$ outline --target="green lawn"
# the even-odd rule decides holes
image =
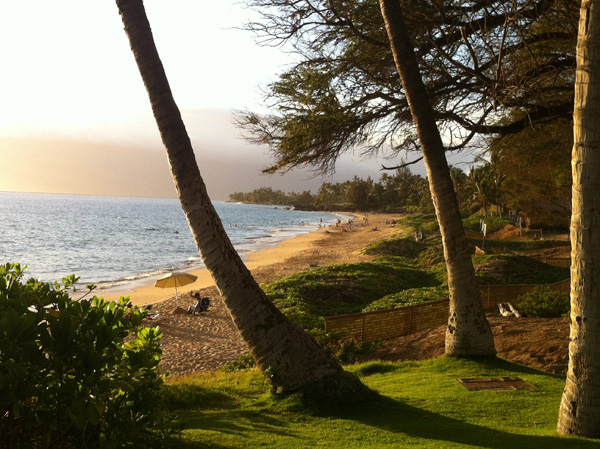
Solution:
[[[565,378],[499,360],[481,361],[441,358],[424,362],[391,363],[375,362],[349,367],[370,387],[380,393],[380,397],[369,402],[336,407],[325,404],[310,407],[303,404],[299,395],[282,398],[273,397],[260,374],[255,371],[201,374],[170,381],[165,393],[165,406],[175,410],[186,427],[178,447],[191,448],[239,448],[258,447],[291,448],[325,447],[330,448],[474,448],[541,449],[600,448],[600,442],[577,438],[558,437],[555,432],[558,408]],[[519,376],[534,386],[536,391],[510,391],[470,392],[456,381],[459,377]]]

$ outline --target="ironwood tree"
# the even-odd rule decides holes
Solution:
[[[538,217],[546,223],[567,227],[571,214],[571,190],[572,186],[571,165],[571,152],[573,144],[573,124],[571,119],[558,119],[547,123],[539,123],[534,127],[530,127],[517,134],[507,136],[493,141],[489,151],[494,162],[495,170],[504,177],[502,189],[506,207],[512,210],[526,211],[528,216]]]
[[[276,161],[266,172],[284,171],[297,166],[310,167],[318,172],[334,171],[336,159],[345,151],[358,151],[365,155],[385,152],[393,158],[402,150],[420,149],[406,97],[390,52],[384,26],[376,0],[244,0],[248,6],[259,12],[260,19],[246,25],[266,45],[284,45],[296,53],[298,62],[280,74],[277,80],[267,86],[264,93],[271,112],[263,115],[247,111],[238,113],[238,122],[249,140],[269,146]],[[571,116],[572,106],[578,5],[569,0],[524,0],[432,1],[401,0],[406,23],[440,132],[449,151],[472,146],[481,149],[481,137],[510,135],[537,124]]]

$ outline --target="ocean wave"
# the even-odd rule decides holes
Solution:
[[[27,275],[45,281],[52,282],[73,273],[80,277],[82,286],[93,283],[102,289],[120,287],[169,272],[173,270],[203,268],[203,263],[190,232],[185,232],[188,226],[178,201],[161,199],[1,193],[5,217],[0,227],[5,243],[3,250],[5,259],[29,265]],[[223,223],[236,223],[237,227],[232,226],[225,229],[238,253],[242,256],[274,246],[282,241],[315,230],[320,223],[332,223],[339,215],[278,209],[267,206],[214,202]],[[67,210],[69,214],[56,216],[56,210]]]

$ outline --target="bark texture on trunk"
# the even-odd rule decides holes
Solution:
[[[582,0],[577,49],[577,66],[575,88],[574,121],[574,143],[572,155],[572,171],[573,175],[571,237],[572,250],[571,281],[571,325],[567,379],[561,402],[557,429],[559,433],[600,438],[600,2],[596,0]]]
[[[406,28],[399,0],[379,0],[394,58],[416,127],[424,158],[431,192],[442,237],[445,258],[447,266],[450,295],[450,311],[446,335],[446,353],[455,356],[492,356],[496,354],[492,333],[488,323],[475,280],[475,274],[460,215],[456,196],[445,154],[445,149],[439,133],[429,98],[419,70],[411,40]]]
[[[345,372],[333,357],[317,344],[308,334],[288,320],[270,301],[256,282],[233,247],[209,198],[195,158],[191,143],[179,110],[173,98],[166,75],[157,51],[142,0],[116,0],[130,44],[149,96],[152,108],[168,157],[169,163],[181,204],[205,265],[210,272],[240,333],[249,346],[251,352],[261,370],[270,375],[273,385],[281,392],[289,392],[307,385],[324,381],[330,385],[333,377],[340,376],[346,385],[351,384],[356,388],[363,387],[358,378]]]

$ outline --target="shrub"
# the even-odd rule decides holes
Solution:
[[[570,300],[569,293],[556,291],[546,286],[537,286],[529,292],[519,297],[516,301],[520,311],[531,317],[554,318],[568,315],[570,311]]]
[[[339,339],[332,335],[332,338],[323,345],[323,341],[319,342],[342,364],[352,364],[358,362],[358,356],[371,352],[377,347],[378,342],[365,343],[357,339],[353,339],[349,338],[345,339]]]
[[[63,285],[43,283],[34,278],[22,283],[23,271],[18,263],[0,266],[0,435],[0,447],[67,448],[86,448],[147,447],[159,436],[164,436],[161,426],[167,421],[157,420],[157,393],[163,381],[158,371],[161,335],[158,329],[142,327],[146,312],[133,307],[123,298],[118,302],[108,302],[100,298],[72,300],[66,291],[77,279],[73,276],[63,279]]]
[[[236,359],[224,365],[220,369],[221,371],[230,373],[233,372],[253,368],[257,365],[254,360],[250,354],[242,354]]]

